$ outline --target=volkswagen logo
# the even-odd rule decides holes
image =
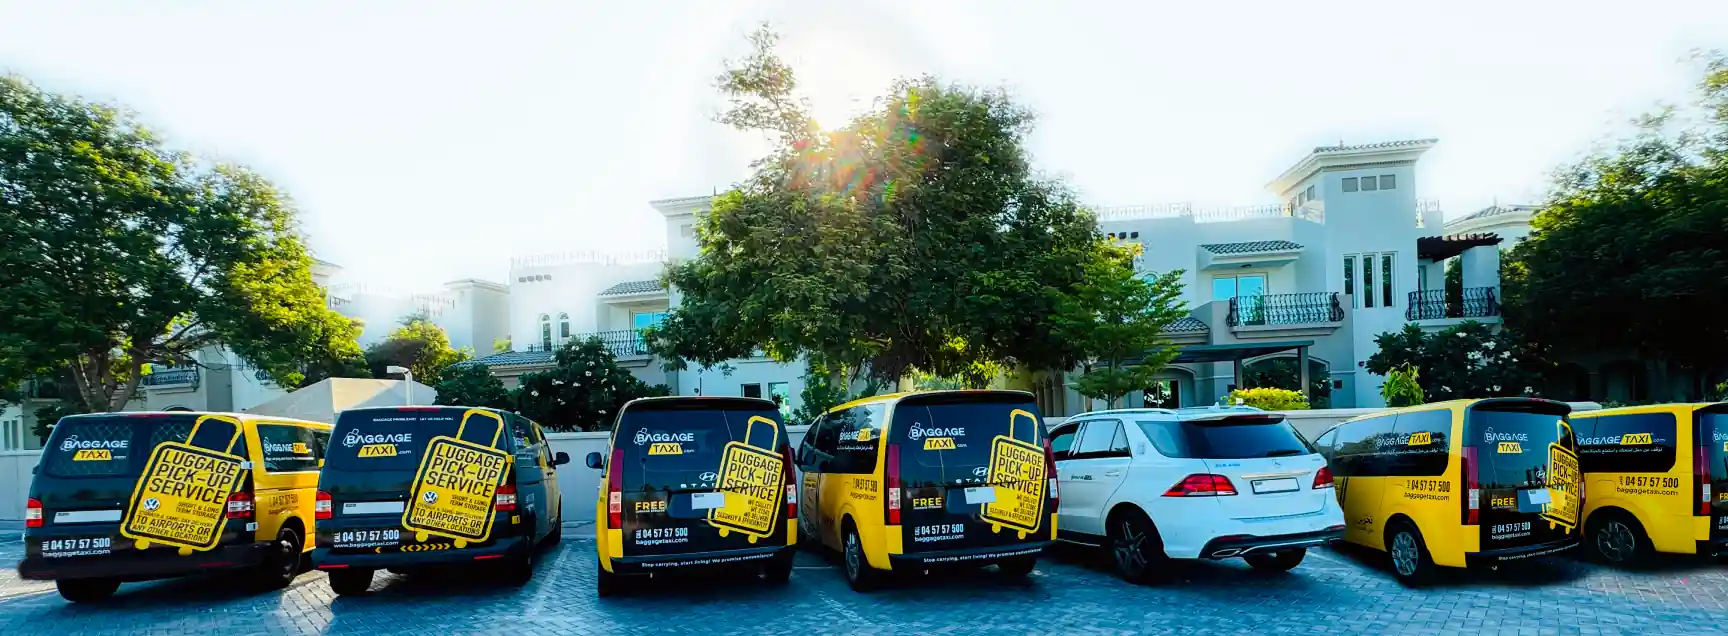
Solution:
[[[987,476],[988,472],[988,466],[979,466],[974,468],[972,472],[974,476],[982,478]]]
[[[422,493],[422,497],[427,504],[434,504],[438,498],[437,492],[429,490]]]
[[[160,502],[158,498],[151,497],[147,499],[143,502],[143,506],[146,511],[156,511],[160,506]]]
[[[703,482],[712,482],[717,479],[717,474],[714,472],[705,472],[699,475],[699,480]]]

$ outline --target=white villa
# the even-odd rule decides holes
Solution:
[[[1099,211],[1101,227],[1112,239],[1145,245],[1141,268],[1150,273],[1182,269],[1191,313],[1169,332],[1183,351],[1158,384],[1126,399],[1130,406],[1207,404],[1244,382],[1245,374],[1283,358],[1294,372],[1306,371],[1309,387],[1330,396],[1315,396],[1333,407],[1380,407],[1380,379],[1362,368],[1375,349],[1374,336],[1412,323],[1435,330],[1466,320],[1499,324],[1499,257],[1497,227],[1455,233],[1444,226],[1439,206],[1417,197],[1419,159],[1437,142],[1431,139],[1317,148],[1267,185],[1282,205],[1209,210],[1181,205],[1108,208]],[[624,365],[648,382],[666,384],[679,395],[781,396],[796,407],[804,367],[765,359],[735,360],[731,372],[695,369],[669,374],[641,348],[636,330],[659,321],[678,300],[677,290],[663,290],[657,280],[666,262],[695,257],[697,249],[693,226],[712,198],[701,196],[650,202],[666,218],[666,252],[626,255],[570,254],[521,258],[512,261],[510,277],[511,333],[516,350],[480,359],[511,385],[520,374],[550,367],[551,348],[570,337],[602,336]],[[1043,374],[1009,381],[1009,385],[1035,392],[1047,416],[1070,415],[1090,407],[1069,385],[1069,374]],[[1461,260],[1465,302],[1448,304],[1443,289],[1443,262],[1455,258]]]

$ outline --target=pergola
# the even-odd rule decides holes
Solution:
[[[1172,363],[1201,363],[1232,362],[1234,374],[1233,387],[1240,388],[1244,386],[1243,360],[1294,350],[1297,355],[1301,388],[1305,398],[1312,400],[1308,360],[1308,349],[1314,344],[1313,340],[1197,345],[1183,346]],[[1130,360],[1125,364],[1138,364],[1140,360]]]

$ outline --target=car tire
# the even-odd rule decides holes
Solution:
[[[355,569],[344,568],[328,571],[329,584],[333,592],[339,595],[356,595],[368,593],[375,572],[368,569]]]
[[[1264,572],[1287,572],[1298,566],[1304,559],[1306,552],[1306,548],[1296,548],[1269,552],[1255,553],[1247,555],[1243,558],[1253,569]]]
[[[794,567],[795,550],[788,548],[767,561],[762,568],[763,579],[770,584],[781,585],[788,583]]]
[[[113,595],[118,588],[120,583],[117,579],[94,578],[92,579],[73,579],[56,581],[56,586],[59,593],[65,600],[72,602],[98,602],[106,599]]]
[[[882,574],[870,566],[863,549],[861,539],[856,529],[848,525],[844,530],[842,549],[842,568],[849,587],[858,592],[868,592],[880,587]]]
[[[1164,550],[1161,539],[1152,521],[1141,510],[1133,509],[1112,516],[1107,527],[1108,540],[1105,547],[1109,554],[1114,570],[1120,578],[1133,583],[1142,584],[1155,582],[1168,576],[1170,561]]]
[[[1414,524],[1406,520],[1398,520],[1388,526],[1386,533],[1386,550],[1392,563],[1392,571],[1399,583],[1411,587],[1419,587],[1432,582],[1436,569],[1421,533]]]
[[[608,571],[601,565],[597,564],[597,579],[596,590],[597,596],[602,598],[619,596],[624,590],[624,582],[622,576]]]
[[[553,523],[552,527],[544,541],[546,546],[555,546],[562,542],[562,521],[557,521]]]
[[[1650,540],[1642,526],[1631,514],[1613,510],[1591,516],[1586,526],[1587,530],[1584,541],[1588,555],[1598,562],[1619,567],[1635,567],[1647,563],[1654,550]]]
[[[524,540],[512,554],[507,554],[502,573],[507,584],[514,587],[524,586],[532,580],[534,572],[534,557],[537,547],[529,540]]]
[[[276,540],[272,542],[255,576],[256,584],[264,590],[276,590],[286,588],[301,573],[302,551],[303,545],[300,533],[294,527],[285,527],[279,533]]]
[[[1035,568],[1037,561],[1037,555],[1025,555],[1027,556],[1014,557],[1002,560],[996,564],[1000,575],[1006,578],[1019,580],[1029,576]]]

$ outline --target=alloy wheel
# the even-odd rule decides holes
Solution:
[[[1138,573],[1144,571],[1148,566],[1148,561],[1145,554],[1144,546],[1146,539],[1146,533],[1135,527],[1134,523],[1128,519],[1119,523],[1118,533],[1113,552],[1119,568],[1128,573]]]
[[[856,533],[847,533],[844,556],[848,577],[854,580],[858,579],[861,572],[861,547]]]
[[[1391,554],[1394,567],[1400,575],[1407,577],[1413,576],[1418,569],[1419,551],[1413,536],[1407,532],[1399,532],[1394,536]]]
[[[1625,562],[1636,549],[1636,540],[1631,529],[1619,520],[1609,520],[1595,536],[1597,550],[1609,561],[1617,563]]]

